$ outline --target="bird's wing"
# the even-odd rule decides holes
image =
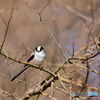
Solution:
[[[31,55],[27,61],[28,62],[30,62],[33,58],[34,60],[34,55]],[[26,64],[25,64],[24,67],[28,65]]]
[[[34,59],[34,55],[31,55],[27,61],[28,62],[29,62]]]

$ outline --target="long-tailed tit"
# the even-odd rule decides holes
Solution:
[[[44,48],[40,46],[37,46],[30,56],[28,60],[26,61],[35,65],[36,65],[40,66],[44,60],[45,59],[45,55],[46,55],[44,51]],[[15,76],[11,79],[11,81],[15,80],[16,76],[17,77],[22,73],[29,67],[31,67],[29,65],[25,64],[22,70]]]

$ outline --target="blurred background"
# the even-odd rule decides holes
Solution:
[[[14,10],[8,32],[4,47],[4,50],[11,56],[17,59],[20,59],[26,52],[26,48],[25,50],[24,46],[28,48],[27,54],[20,60],[26,61],[31,52],[29,49],[34,50],[36,46],[40,45],[44,47],[46,54],[46,62],[48,63],[55,64],[59,62],[55,59],[57,58],[62,64],[65,61],[63,56],[61,52],[48,32],[37,17],[28,6],[23,3],[29,2],[27,3],[34,9],[38,16],[38,12],[40,12],[45,6],[47,7],[42,11],[41,15],[43,21],[51,32],[53,34],[65,55],[66,59],[73,53],[73,48],[72,44],[74,43],[74,52],[76,52],[80,48],[84,46],[91,40],[91,36],[89,33],[88,29],[84,26],[84,22],[82,21],[82,17],[87,19],[87,23],[90,23],[90,19],[92,19],[92,31],[94,36],[95,36],[99,35],[100,27],[100,0],[60,0],[63,2],[58,2],[58,0],[52,0],[51,1],[47,6],[45,5],[51,0],[49,0],[13,0],[15,1]],[[0,43],[2,43],[4,36],[6,28],[6,26],[3,21],[3,18],[6,23],[7,23],[11,13],[11,11],[13,4],[12,0],[0,0],[0,17],[1,15],[0,22]],[[19,82],[19,83],[15,81],[13,82],[10,81],[10,78],[2,77],[4,76],[0,75],[0,87],[5,90],[9,92],[14,93],[20,97],[23,96],[24,92],[27,90],[28,86],[27,86],[23,83]],[[0,73],[2,73],[12,77],[20,71],[23,66],[23,64],[19,64],[12,61],[5,59],[1,54],[0,57]],[[31,70],[27,70],[26,72],[22,74],[19,78],[25,80],[30,83],[34,86],[35,85],[39,82],[39,76]],[[99,85],[100,80],[100,76],[91,74],[93,78],[89,80],[90,83],[93,82]],[[65,100],[66,97],[66,96],[58,92],[56,95],[57,100]],[[0,100],[14,100],[14,99],[6,97],[2,95],[0,95]],[[39,100],[47,100],[51,99],[45,96],[41,96]],[[60,66],[53,66],[52,64],[51,69],[53,70],[58,68]],[[47,93],[50,93],[50,90],[48,90]],[[37,70],[35,71],[39,72],[41,71]],[[99,61],[98,64],[100,64]],[[100,70],[99,67],[98,70]],[[69,52],[66,51],[68,50]]]

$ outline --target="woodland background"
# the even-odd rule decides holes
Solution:
[[[0,0],[0,43],[1,45],[4,39],[5,32],[7,29],[7,23],[9,19],[11,16],[11,11],[13,6],[13,2],[15,2],[14,5],[14,10],[12,16],[7,33],[7,35],[3,48],[7,54],[8,54],[16,59],[20,59],[22,57],[21,61],[26,61],[29,56],[31,52],[36,46],[40,45],[44,47],[46,54],[46,62],[47,64],[43,67],[49,69],[47,65],[48,63],[50,67],[52,71],[53,71],[60,67],[59,61],[61,64],[65,62],[65,60],[61,52],[61,51],[62,50],[66,59],[67,59],[81,48],[87,45],[90,41],[94,41],[90,34],[95,38],[95,37],[99,37],[100,33],[100,0],[61,0],[61,2],[58,1],[60,0]],[[11,78],[6,77],[5,75],[12,77],[18,73],[24,65],[10,60],[1,55],[0,56],[0,88],[1,88],[9,93],[16,95],[14,96],[22,97],[29,87],[29,86],[22,82],[16,82],[18,81],[11,82]],[[24,80],[34,86],[40,81],[40,76],[31,70],[29,69],[19,77],[17,78]],[[91,86],[98,88],[100,88],[100,75],[92,72],[90,72],[88,79],[87,84],[92,84]],[[100,56],[99,54],[91,60],[91,64],[92,63],[90,67],[99,72],[100,70]],[[83,70],[79,70],[75,73],[72,75],[75,79],[79,79],[78,82],[79,83],[83,82],[84,78],[85,80],[86,71],[85,69]],[[67,94],[67,96],[59,90],[55,90],[54,97],[58,100],[69,100],[70,98]],[[40,11],[41,13],[42,21],[43,21],[55,38],[57,42],[61,48],[62,49],[60,50],[59,48],[47,30],[40,21],[39,16]],[[5,94],[1,92],[0,96],[0,100],[16,100],[12,97],[10,97]],[[42,95],[37,99],[42,100],[50,100],[52,99],[44,95]],[[89,99],[91,100],[98,100],[100,99],[99,95],[98,97],[93,97]],[[84,50],[80,50],[78,57],[82,57],[83,53]],[[51,88],[46,89],[46,93],[50,95],[51,91]],[[68,73],[76,67],[77,66],[71,66],[71,68],[69,68]],[[92,25],[90,31],[87,25],[86,27],[86,23]],[[43,72],[43,76],[44,78],[49,74]],[[36,72],[40,73],[40,70],[33,68]],[[36,100],[37,96],[32,98],[32,100]],[[33,12],[31,8],[35,10]],[[23,54],[27,54],[24,57]],[[66,87],[68,86],[67,84]]]

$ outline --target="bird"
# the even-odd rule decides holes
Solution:
[[[42,46],[38,46],[34,49],[36,50],[33,50],[30,56],[27,61],[27,62],[32,64],[37,65],[40,67],[44,61],[45,59],[46,54],[45,53],[44,48]],[[13,81],[22,73],[28,68],[31,66],[26,64],[25,64],[22,70],[10,80]]]

